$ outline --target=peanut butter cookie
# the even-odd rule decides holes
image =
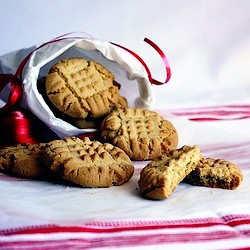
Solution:
[[[190,184],[195,185],[215,188],[230,189],[236,189],[241,183],[243,179],[242,173],[239,167],[228,161],[222,159],[202,158],[199,162],[197,166],[184,180],[186,182]]]
[[[140,174],[140,178],[138,182],[139,187],[139,191],[144,197],[155,200],[165,199],[169,197],[177,186],[196,166],[201,158],[201,154],[199,148],[196,146],[183,146],[182,148],[173,150],[169,153],[159,158],[154,160],[141,170]]]
[[[7,147],[1,150],[0,151],[0,171],[9,174],[14,175],[18,177],[25,178],[38,178],[45,177],[49,172],[45,165],[43,161],[42,155],[45,144],[41,143],[32,145],[33,144],[24,143],[26,144],[20,144],[13,146]]]
[[[121,148],[127,153],[131,160],[147,160],[154,159],[176,148],[178,141],[178,134],[172,123],[164,119],[157,113],[149,110],[138,108],[129,108],[125,109],[119,109],[112,112],[103,120],[101,127],[101,136],[103,140]]]
[[[134,168],[128,156],[119,148],[107,143],[103,144],[97,141],[92,141],[87,137],[82,139],[75,137],[71,137],[53,141],[47,144],[44,153],[45,162],[52,172],[64,179],[84,187],[108,187],[114,185],[120,185],[128,181],[133,176]]]
[[[52,102],[54,106],[62,112],[74,118],[85,118],[89,116],[96,118],[103,116],[111,111],[118,103],[118,87],[113,84],[114,77],[112,73],[107,70],[104,66],[94,61],[88,61],[83,58],[72,58],[59,61],[58,63],[51,67],[50,71],[46,78],[46,92],[50,101]]]

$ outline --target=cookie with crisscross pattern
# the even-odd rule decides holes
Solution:
[[[101,127],[101,136],[103,140],[121,148],[127,153],[132,160],[146,160],[153,159],[160,156],[165,153],[167,153],[171,150],[176,148],[178,141],[178,135],[176,130],[170,121],[165,120],[157,113],[146,109],[138,108],[128,108],[126,109],[119,109],[112,112],[103,120]]]
[[[111,112],[111,110],[118,104],[118,87],[113,84],[114,77],[112,73],[107,70],[104,66],[92,60],[88,61],[83,58],[72,58],[68,59],[65,59],[52,66],[46,78],[46,92],[50,101],[52,102],[54,106],[62,112],[74,118],[85,118],[89,116],[96,118],[101,117]]]
[[[47,144],[44,151],[44,156],[45,162],[52,172],[64,179],[76,184],[86,187],[108,187],[114,185],[120,185],[128,181],[133,176],[134,168],[128,156],[119,148],[107,143],[103,144],[97,141],[92,141],[87,137],[82,139],[75,137],[71,137],[53,141]]]

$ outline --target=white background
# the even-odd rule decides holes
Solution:
[[[155,86],[154,90],[156,97],[156,107],[187,107],[226,104],[236,104],[249,102],[250,84],[250,0],[147,0],[125,0],[121,1],[109,0],[45,0],[41,1],[27,0],[0,0],[0,55],[16,50],[45,42],[55,37],[69,32],[84,31],[96,39],[107,40],[121,44],[137,52],[148,65],[153,76],[157,79],[163,81],[165,77],[164,67],[158,54],[147,44],[142,40],[146,37],[155,42],[165,53],[171,66],[172,76],[169,84],[162,86]]]

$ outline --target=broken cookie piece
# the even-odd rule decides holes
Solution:
[[[170,153],[163,156],[150,162],[147,166],[142,169],[140,173],[140,178],[138,182],[139,188],[139,192],[145,197],[150,199],[157,200],[164,199],[169,197],[180,182],[193,170],[194,170],[201,158],[201,154],[198,146],[184,146],[181,148],[170,151]]]
[[[184,182],[194,185],[214,188],[231,189],[229,190],[235,189],[239,186],[243,179],[242,173],[239,167],[228,161],[222,159],[202,158],[195,169],[184,179]]]

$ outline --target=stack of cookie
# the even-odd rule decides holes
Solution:
[[[88,61],[83,58],[71,58],[60,61],[52,66],[46,78],[45,86],[47,99],[48,103],[53,105],[53,109],[58,115],[58,111],[63,114],[67,121],[79,127],[84,128],[91,126],[99,129],[101,134],[101,138],[104,142],[108,142],[124,150],[131,160],[150,160],[160,156],[177,147],[178,141],[178,134],[172,123],[162,118],[159,114],[145,109],[135,108],[129,108],[125,97],[122,97],[119,93],[119,89],[114,80],[114,75],[110,72],[102,65],[92,60]]]
[[[128,108],[126,99],[119,94],[119,86],[114,80],[114,75],[102,65],[94,61],[88,61],[83,58],[71,58],[60,61],[52,66],[44,81],[38,81],[38,88],[54,114],[81,128],[92,127],[99,128],[101,136],[100,141],[91,141],[83,136],[79,138],[74,137],[61,139],[35,145],[25,144],[6,148],[0,152],[0,171],[26,178],[40,178],[47,177],[53,174],[76,184],[87,187],[103,187],[122,184],[130,179],[134,171],[134,167],[130,160],[151,160],[176,148],[178,141],[177,131],[169,121],[163,119],[159,114],[145,109],[135,108]]]
[[[93,61],[88,61],[82,58],[72,58],[60,61],[51,67],[44,83],[39,82],[40,90],[44,87],[43,96],[54,113],[69,122],[81,128],[92,127],[98,128],[100,132],[99,141],[92,141],[87,137],[70,137],[33,145],[25,144],[8,147],[0,151],[0,171],[6,173],[25,178],[42,178],[52,176],[59,177],[81,186],[88,187],[108,187],[114,185],[121,185],[129,180],[135,171],[132,161],[145,160],[152,161],[140,172],[139,187],[139,192],[145,197],[152,199],[167,199],[182,180],[191,184],[211,187],[233,189],[239,186],[242,180],[242,174],[239,168],[230,162],[203,158],[197,146],[187,146],[177,149],[178,141],[178,135],[177,131],[171,122],[165,119],[157,113],[146,109],[128,107],[126,99],[119,94],[119,88],[114,80],[114,76],[102,65]]]

